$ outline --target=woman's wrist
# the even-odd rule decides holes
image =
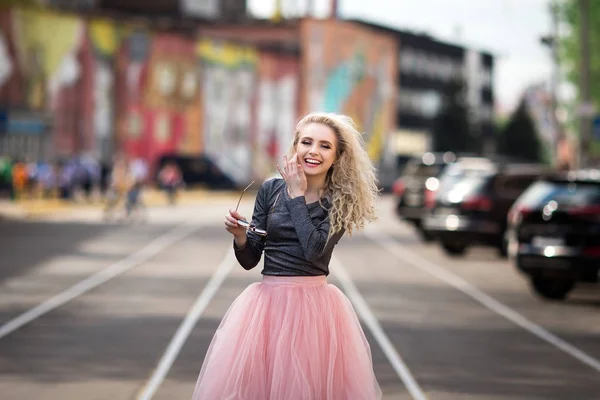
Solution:
[[[247,242],[247,238],[246,235],[241,235],[243,236],[234,236],[234,244],[237,249],[241,249],[244,248]]]
[[[291,189],[288,189],[288,193],[290,198],[293,199],[297,197],[301,197],[305,195],[306,194],[302,191],[295,191]]]

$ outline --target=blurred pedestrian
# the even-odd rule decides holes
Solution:
[[[177,196],[178,189],[184,184],[182,177],[181,171],[177,165],[174,161],[168,161],[161,169],[158,175],[159,188],[166,192],[168,203],[171,205],[175,204]]]
[[[42,197],[48,199],[54,199],[58,198],[59,181],[60,175],[60,170],[57,164],[49,162],[41,162],[38,166],[38,181]]]
[[[40,197],[38,173],[38,162],[30,160],[26,165],[27,173],[27,179],[26,188],[27,196],[31,199]]]
[[[97,158],[90,154],[87,154],[81,157],[80,163],[82,168],[82,189],[84,198],[89,202],[93,201],[96,196],[99,196],[101,181],[101,165]]]
[[[59,199],[66,199],[70,198],[71,188],[71,169],[69,168],[65,159],[61,159],[57,161],[58,169]]]
[[[378,193],[374,168],[362,144],[362,140],[351,119],[341,115],[316,113],[307,115],[299,122],[289,154],[282,167],[277,167],[283,179],[271,179],[261,185],[256,198],[253,217],[250,223],[235,209],[231,209],[225,219],[225,229],[232,234],[235,254],[242,267],[248,270],[257,266],[264,250],[265,256],[262,282],[250,285],[234,302],[223,319],[208,349],[193,395],[193,400],[208,399],[243,398],[247,400],[283,399],[290,400],[310,399],[329,400],[337,399],[368,400],[381,398],[381,390],[374,374],[370,348],[350,302],[335,286],[328,284],[326,278],[333,249],[341,237],[375,218],[375,203]]]
[[[28,182],[29,176],[29,172],[26,163],[18,159],[14,164],[12,170],[12,184],[14,192],[14,197],[18,200],[23,199],[27,189]]]
[[[132,184],[127,193],[126,214],[129,218],[136,210],[140,210],[144,208],[142,193],[148,176],[148,164],[141,158],[136,158],[131,161],[129,168],[131,175]]]
[[[106,198],[106,204],[104,212],[104,218],[109,219],[113,217],[118,205],[119,205],[131,186],[132,182],[128,164],[125,158],[117,157],[111,170]]]
[[[7,156],[0,156],[0,198],[5,197],[9,199],[13,199],[14,194],[13,190],[12,175],[13,163],[11,159]]]

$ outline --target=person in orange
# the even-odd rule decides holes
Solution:
[[[21,199],[25,192],[27,187],[29,174],[28,171],[27,164],[22,161],[23,160],[19,160],[13,165],[12,176],[12,182],[16,200],[17,199]]]

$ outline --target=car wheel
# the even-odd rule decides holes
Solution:
[[[417,226],[417,229],[419,233],[421,240],[428,243],[434,241],[435,238],[434,235],[420,226]]]
[[[468,247],[464,244],[448,242],[442,242],[442,247],[447,254],[453,256],[458,256],[462,255],[466,252],[467,248]]]
[[[503,258],[507,258],[508,256],[508,247],[509,245],[507,240],[503,239],[497,248],[498,254],[499,257]]]
[[[532,278],[531,283],[534,290],[538,295],[546,299],[555,300],[564,300],[573,288],[575,284],[574,280],[565,279],[561,280],[559,279],[537,278]]]

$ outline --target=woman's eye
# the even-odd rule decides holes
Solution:
[[[301,143],[305,145],[310,145],[310,142],[306,141],[302,141]]]
[[[323,145],[322,147],[326,149],[330,149],[330,146],[328,145]]]

